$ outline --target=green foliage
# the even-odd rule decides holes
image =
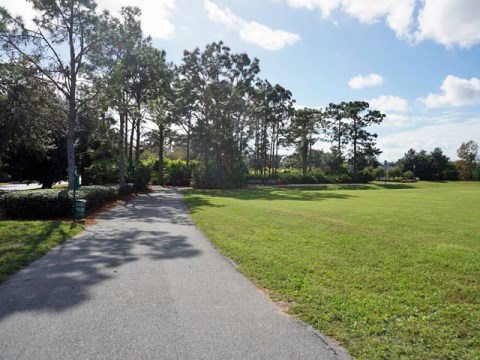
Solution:
[[[304,177],[301,170],[295,169],[282,169],[277,172],[277,175],[272,177],[273,179],[279,178],[283,184],[307,184],[350,183],[352,182],[352,177],[350,174],[342,172],[336,173],[326,173],[319,169],[313,169],[312,171],[308,171]],[[249,177],[249,179],[256,179],[256,177]]]
[[[71,210],[72,202],[68,195],[68,190],[52,189],[46,190],[17,191],[4,194],[0,200],[4,209],[5,217],[17,219],[42,219],[64,217],[68,216]]]
[[[375,180],[377,177],[378,179],[378,168],[376,168],[372,166],[367,166],[359,172],[359,176],[362,180],[362,182],[369,182]]]
[[[373,174],[375,179],[380,179],[380,178],[385,176],[385,171],[384,166],[378,166],[374,169]]]
[[[192,174],[192,166],[194,169],[197,165],[196,161],[191,162],[188,167],[185,160],[175,160],[165,159],[164,163],[165,175],[165,181],[166,185],[173,186],[189,186],[191,182]]]
[[[346,173],[330,173],[326,175],[327,177],[327,183],[336,184],[345,184],[352,183],[353,179],[351,174]]]
[[[84,176],[84,183],[89,184],[104,185],[118,183],[119,181],[119,176],[118,161],[115,159],[98,159],[93,162],[90,166],[85,169]]]
[[[413,171],[408,170],[404,172],[403,175],[406,179],[412,179],[414,176]]]
[[[441,180],[457,180],[456,170],[452,162],[450,162],[448,157],[444,155],[442,150],[438,147],[429,153],[424,150],[417,152],[413,149],[409,149],[402,158],[397,161],[398,166],[401,168],[401,172],[411,171],[415,177],[418,177],[423,180],[432,180],[436,181]]]
[[[186,200],[195,222],[221,252],[235,261],[243,272],[262,288],[267,288],[274,301],[287,301],[295,304],[288,311],[338,341],[357,359],[472,359],[478,359],[480,323],[480,294],[478,290],[480,275],[480,221],[480,185],[476,183],[431,183],[419,182],[410,184],[366,185],[314,185],[310,187],[256,187],[232,191],[192,190],[187,193]]]
[[[456,167],[454,162],[449,161],[447,165],[443,171],[443,179],[453,181],[458,180],[458,176]]]
[[[84,183],[88,184],[103,185],[114,184],[119,183],[119,176],[118,159],[100,159],[94,161],[93,164],[85,169]],[[152,161],[148,160],[137,164],[133,163],[129,165],[127,172],[126,181],[133,184],[136,190],[143,190],[147,188],[151,180],[153,171],[152,168]]]
[[[246,183],[246,172],[241,163],[237,168],[231,169],[227,168],[214,163],[209,163],[207,167],[200,163],[197,163],[195,167],[192,167],[192,186],[196,188],[211,189],[242,188]]]
[[[127,173],[127,181],[133,183],[134,188],[138,190],[143,190],[147,189],[150,183],[152,174],[151,173],[151,168],[147,165],[146,165],[141,162],[132,164],[129,165]]]
[[[44,255],[48,251],[64,241],[82,231],[84,227],[78,224],[71,225],[70,223],[57,221],[10,221],[4,220],[0,222],[0,283],[5,280],[7,276],[12,274],[18,270]]]
[[[72,211],[73,199],[73,192],[65,189],[49,189],[47,190],[34,190],[10,192],[3,195],[0,199],[5,214],[8,218],[17,219],[48,219],[65,217],[69,217]],[[133,191],[133,185],[127,185],[121,188],[118,186],[107,186],[98,185],[94,186],[85,186],[76,191],[76,199],[87,199],[87,211],[94,210],[116,199],[118,195],[125,195]]]
[[[120,190],[120,186],[108,186],[97,185],[93,186],[88,186],[82,187],[76,191],[76,199],[83,199],[87,200],[86,207],[87,211],[93,210],[97,209],[106,204],[116,199],[119,194]],[[69,203],[72,204],[73,198],[73,191],[68,191],[68,197]],[[71,209],[71,205],[70,207],[67,209]]]
[[[480,181],[480,167],[479,167],[475,170],[474,171],[473,176],[473,180]]]
[[[394,179],[399,177],[402,175],[402,171],[400,167],[395,166],[393,167],[392,167],[387,170],[387,174],[389,178],[393,178]]]
[[[278,177],[284,185],[285,184],[299,184],[303,183],[303,176],[300,170],[296,169],[291,169],[289,170],[281,170],[277,172]]]

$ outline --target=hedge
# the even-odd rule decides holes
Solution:
[[[282,184],[315,184],[338,183],[352,183],[352,175],[345,173],[326,173],[319,169],[315,169],[306,173],[305,177],[300,170],[296,169],[281,169],[274,175],[267,176],[266,179],[280,179]],[[252,175],[247,176],[247,180],[265,180],[264,178]],[[362,179],[360,182],[364,181]]]
[[[6,217],[14,219],[47,219],[64,217],[68,217],[71,215],[73,203],[73,191],[64,189],[48,189],[44,190],[33,190],[9,192],[0,197],[0,203]],[[113,201],[120,195],[125,195],[133,192],[133,185],[129,184],[122,187],[117,185],[111,186],[85,186],[76,191],[76,199],[87,199],[87,211],[95,210],[107,203]]]

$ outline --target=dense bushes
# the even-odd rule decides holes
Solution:
[[[212,163],[206,167],[202,164],[198,163],[192,169],[192,186],[196,188],[240,188],[245,186],[247,177],[246,170],[244,167],[231,169]]]
[[[100,159],[93,162],[93,164],[86,168],[83,175],[83,183],[87,184],[106,185],[106,184],[119,183],[119,178],[118,161],[114,159],[110,159],[106,160]]]
[[[0,201],[5,214],[8,218],[23,219],[42,219],[64,217],[68,217],[71,215],[73,202],[73,192],[65,189],[49,189],[45,190],[39,190],[19,191],[7,193],[1,196]],[[80,188],[76,193],[77,199],[87,199],[87,211],[93,210],[97,209],[103,205],[114,200],[120,195],[125,195],[133,192],[133,185],[129,184],[123,187],[117,186],[85,186]]]
[[[197,161],[191,161],[188,167],[185,160],[171,160],[165,157],[163,163],[164,175],[164,181],[162,185],[173,186],[190,186],[192,178],[192,169],[197,166]],[[151,173],[151,179],[153,184],[158,184],[158,169],[159,161],[158,159],[153,161],[150,159],[144,163],[149,166]]]
[[[282,184],[315,184],[338,183],[348,183],[352,182],[352,177],[347,173],[326,173],[319,169],[313,169],[312,171],[308,171],[304,177],[300,170],[296,169],[286,169],[284,170],[279,170],[276,175],[269,175],[265,178],[270,179],[279,179]],[[247,180],[262,180],[262,178],[251,174],[247,178]]]
[[[192,166],[194,169],[197,165],[196,161],[191,162],[191,163],[188,167],[185,160],[173,160],[165,159],[164,163],[165,179],[165,184],[172,186],[189,186],[191,182],[192,174]]]
[[[119,178],[118,159],[98,159],[90,166],[85,169],[82,180],[83,184],[92,185],[106,185],[119,183]],[[131,164],[127,166],[126,177],[127,183],[132,183],[137,190],[143,190],[147,188],[151,179],[151,170],[149,166],[141,162],[138,164]]]

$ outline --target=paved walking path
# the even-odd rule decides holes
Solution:
[[[101,216],[97,224],[52,251],[12,277],[0,287],[0,359],[245,359],[349,359],[344,352],[301,322],[283,314],[224,258],[215,249],[192,224],[178,192],[157,188],[155,192],[139,196],[124,206],[118,206]]]

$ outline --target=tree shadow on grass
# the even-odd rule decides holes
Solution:
[[[377,185],[379,186],[386,189],[398,190],[399,189],[415,189],[415,187],[411,185],[403,183],[397,183],[395,184],[387,184]]]
[[[368,184],[334,184],[291,185],[277,186],[253,186],[242,189],[200,190],[188,190],[188,194],[186,202],[191,212],[201,211],[204,207],[220,207],[225,206],[212,203],[208,197],[219,198],[229,198],[239,200],[288,201],[313,201],[317,202],[335,199],[336,200],[342,200],[359,197],[353,193],[361,190],[363,191],[372,190],[376,191],[386,189],[415,189],[412,185],[399,183],[395,184],[380,185]],[[351,193],[339,193],[338,190],[351,190]]]
[[[68,239],[71,235],[64,231],[62,222],[58,221],[45,222],[40,225],[22,221],[11,220],[1,223],[0,221],[0,283],[9,275],[13,274],[16,271],[42,256],[52,248]]]
[[[279,188],[286,189],[291,189],[308,191],[315,190],[335,191],[336,190],[368,190],[397,189],[414,189],[415,187],[411,185],[403,183],[396,183],[394,184],[390,183],[386,185],[382,184],[316,184],[294,185],[284,185]]]
[[[312,191],[313,189],[303,189],[280,187],[255,187],[251,188],[234,190],[205,190],[199,191],[195,190],[191,190],[187,201],[190,207],[209,205],[210,207],[211,203],[201,195],[203,194],[212,197],[230,198],[240,200],[256,200],[285,201],[290,201],[294,200],[301,201],[319,201],[331,199],[346,199],[354,197],[354,195],[346,194],[341,194],[331,191],[319,192],[321,191]],[[212,205],[216,207],[220,205]]]

